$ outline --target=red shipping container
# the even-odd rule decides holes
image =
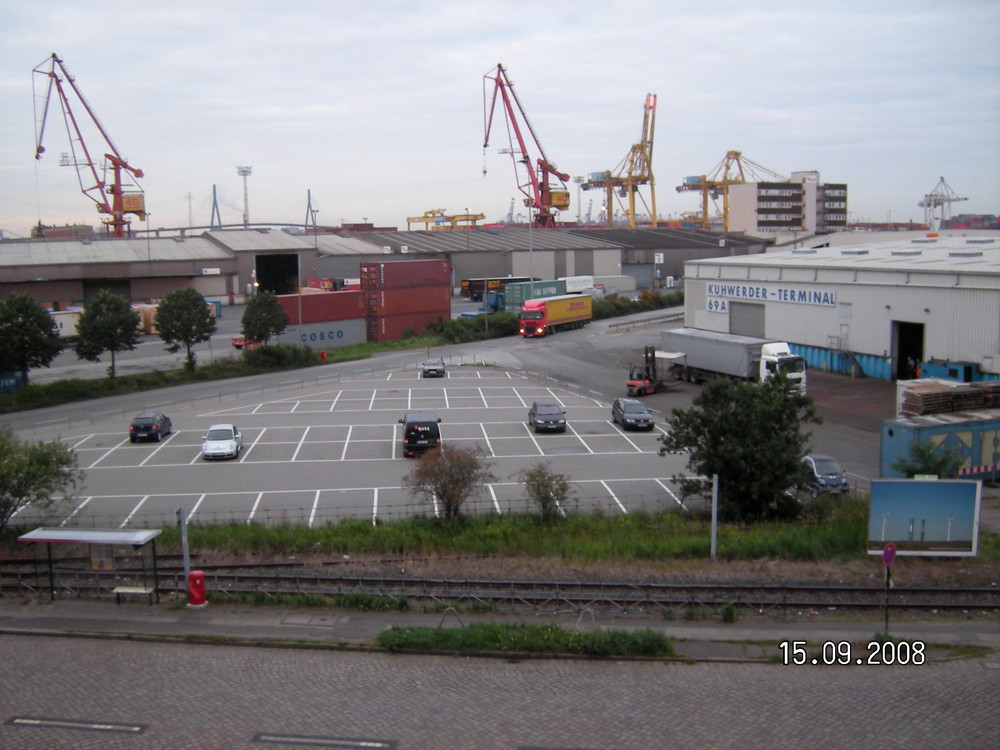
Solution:
[[[450,308],[451,296],[447,286],[402,288],[365,290],[365,315],[379,317],[445,310]]]
[[[359,291],[342,291],[340,292],[317,293],[298,295],[281,295],[276,298],[288,317],[290,325],[298,325],[299,306],[301,303],[302,323],[316,323],[364,317],[363,294]]]
[[[372,317],[367,318],[368,341],[373,342],[384,342],[400,340],[404,338],[404,333],[411,329],[419,335],[424,333],[428,324],[436,322],[439,318],[450,320],[450,309],[415,314]]]
[[[451,286],[451,266],[449,260],[412,260],[408,261],[391,261],[359,264],[362,289],[387,288],[405,288],[423,286]]]

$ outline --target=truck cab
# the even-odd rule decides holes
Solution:
[[[770,377],[783,374],[804,394],[806,390],[806,364],[803,358],[792,353],[787,343],[782,342],[765,343],[761,348],[760,374],[759,381],[761,382]]]

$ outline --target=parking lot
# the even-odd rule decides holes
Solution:
[[[19,523],[108,527],[151,526],[173,523],[179,510],[193,523],[223,522],[305,523],[313,526],[349,517],[381,521],[437,510],[402,485],[415,460],[402,458],[400,418],[408,411],[429,411],[439,417],[442,440],[447,445],[475,446],[486,456],[497,479],[465,507],[469,513],[516,512],[527,509],[518,472],[542,462],[573,479],[572,508],[586,511],[599,508],[611,513],[682,506],[671,477],[685,469],[683,456],[658,456],[660,424],[651,432],[626,432],[611,422],[610,403],[591,394],[562,389],[496,367],[451,366],[443,379],[421,379],[416,371],[370,374],[274,394],[256,393],[235,403],[205,403],[170,410],[174,431],[160,442],[129,442],[126,425],[118,419],[96,420],[89,429],[71,428],[60,437],[75,450],[86,477],[76,499],[44,514],[27,507],[16,519]],[[234,423],[242,432],[244,448],[236,460],[206,461],[199,448],[209,424]],[[566,410],[566,433],[534,433],[527,423],[527,412],[534,400],[553,400]]]

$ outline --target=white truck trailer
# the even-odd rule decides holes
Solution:
[[[672,369],[675,378],[697,383],[716,377],[724,377],[760,383],[769,377],[783,372],[802,393],[806,393],[806,364],[801,357],[792,353],[787,343],[778,341],[713,331],[682,327],[661,331],[661,348],[673,361]]]

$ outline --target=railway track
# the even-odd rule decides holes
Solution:
[[[410,606],[448,606],[505,611],[559,612],[602,611],[614,613],[645,613],[696,608],[713,609],[728,606],[759,611],[806,610],[864,610],[885,607],[887,597],[885,587],[781,583],[639,583],[587,581],[422,578],[402,576],[334,574],[298,569],[294,564],[277,568],[200,567],[205,572],[207,593],[262,596],[314,595],[332,598],[364,596],[374,600],[383,599],[386,607],[406,601]],[[1000,587],[942,587],[900,586],[889,590],[888,601],[892,609],[996,612],[1000,607]],[[96,574],[85,570],[56,570],[57,596],[101,596],[124,582],[140,578],[138,570]],[[47,574],[40,577],[35,569],[4,570],[0,583],[5,593],[48,592]],[[158,587],[161,594],[185,594],[186,585],[182,568],[171,566],[158,570]]]

